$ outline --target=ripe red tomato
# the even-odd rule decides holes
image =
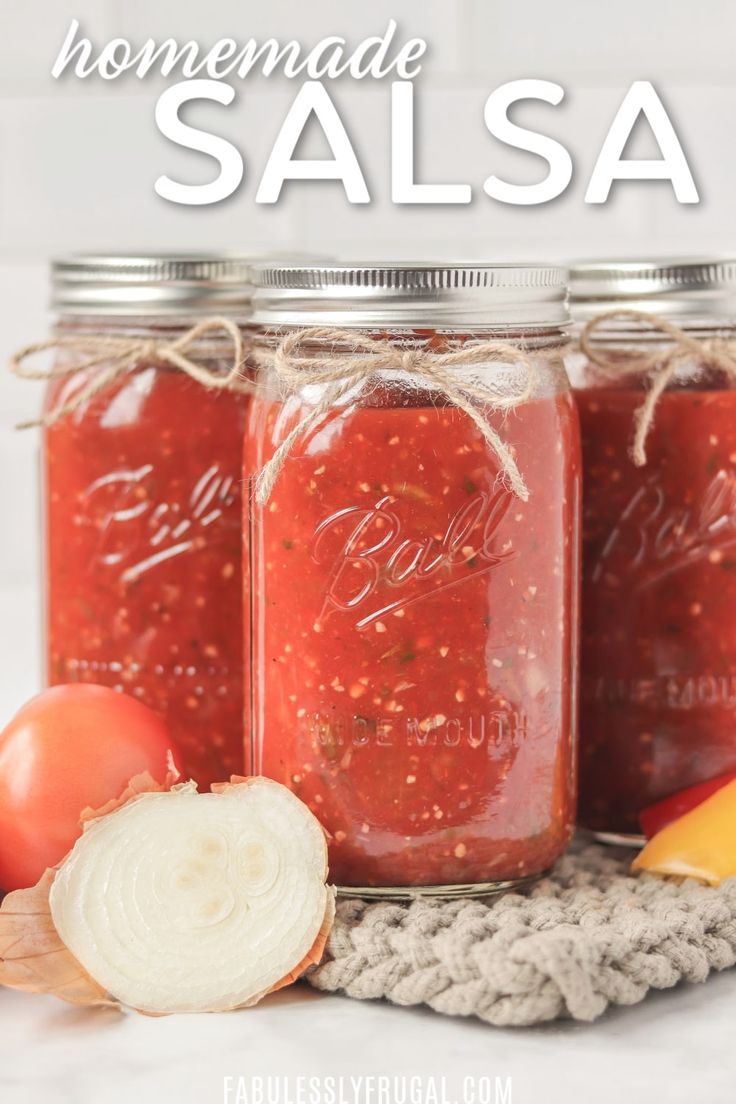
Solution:
[[[160,782],[165,778],[168,749],[176,753],[164,722],[143,703],[104,687],[84,683],[51,687],[24,705],[0,735],[0,887],[6,891],[35,884],[45,869],[61,861],[80,834],[79,815],[85,807],[97,808],[120,795],[133,775],[147,770]]]

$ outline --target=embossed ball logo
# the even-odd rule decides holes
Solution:
[[[515,555],[510,541],[504,543],[499,540],[499,529],[512,502],[512,495],[502,487],[490,493],[477,492],[449,518],[443,532],[432,534],[411,533],[411,519],[402,517],[402,504],[394,495],[383,495],[370,507],[345,507],[324,518],[318,526],[313,539],[311,552],[314,562],[326,568],[326,594],[317,621],[319,626],[334,612],[357,613],[356,628],[361,629],[378,622],[381,617],[491,571]]]

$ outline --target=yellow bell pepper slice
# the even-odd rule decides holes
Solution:
[[[736,875],[736,779],[723,787],[689,812],[667,825],[651,838],[632,863],[632,870],[644,870],[659,874],[694,878],[712,885],[719,885],[724,879]]]

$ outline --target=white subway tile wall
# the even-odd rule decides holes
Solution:
[[[435,257],[564,258],[597,254],[685,253],[736,250],[736,142],[733,138],[736,96],[732,46],[736,32],[736,7],[731,0],[620,0],[614,7],[585,0],[422,0],[269,0],[155,0],[6,0],[0,10],[0,361],[5,364],[12,349],[43,336],[48,325],[46,264],[50,255],[67,250],[228,248],[296,250],[366,258]],[[158,133],[153,106],[166,81],[51,79],[50,67],[73,17],[98,45],[119,34],[139,43],[149,36],[211,43],[222,37],[311,41],[341,33],[352,43],[381,32],[391,17],[398,22],[398,37],[423,36],[430,44],[416,91],[416,155],[419,180],[472,183],[475,199],[466,207],[396,207],[390,200],[390,85],[339,81],[331,88],[363,166],[373,203],[350,207],[337,183],[290,183],[275,207],[255,206],[255,193],[265,160],[296,89],[296,82],[258,77],[239,85],[233,106],[193,105],[188,119],[237,143],[245,159],[245,181],[234,198],[210,208],[173,206],[154,195],[153,182],[163,172],[195,183],[209,178],[210,161],[175,147]],[[39,388],[0,371],[0,685],[4,702],[19,703],[39,684],[39,623],[38,433],[11,428],[39,410]],[[694,170],[701,197],[699,206],[679,206],[667,183],[619,184],[605,207],[585,206],[584,190],[604,136],[630,81],[652,79],[668,106]],[[541,207],[506,207],[486,198],[481,184],[492,172],[523,183],[538,179],[543,167],[537,158],[509,149],[490,137],[482,121],[486,94],[505,80],[531,77],[557,81],[567,93],[558,108],[531,102],[516,108],[515,121],[550,134],[568,146],[576,163],[573,181],[564,197]],[[644,127],[628,154],[648,149]],[[301,153],[325,148],[312,132]]]

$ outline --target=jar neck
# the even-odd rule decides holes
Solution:
[[[406,404],[407,396],[424,395],[428,403],[453,404],[447,393],[457,386],[474,394],[478,386],[488,389],[488,401],[497,396],[525,395],[524,402],[531,397],[546,398],[564,393],[569,389],[563,355],[569,337],[561,327],[543,331],[486,329],[469,332],[419,329],[359,330],[332,329],[301,335],[307,328],[293,326],[274,329],[256,325],[252,338],[252,359],[259,372],[260,396],[271,398],[285,389],[309,404],[320,401],[342,379],[349,385],[336,402],[373,405],[372,392],[382,389],[379,405]],[[283,348],[283,360],[274,354],[288,337],[297,339]],[[361,366],[356,377],[354,365],[356,357]],[[376,341],[375,355],[370,342]]]
[[[57,316],[54,332],[55,336],[72,345],[77,338],[81,342],[85,339],[100,339],[101,343],[108,339],[121,340],[135,347],[140,346],[142,356],[151,356],[150,344],[162,348],[184,339],[178,351],[185,350],[188,357],[206,361],[217,360],[232,361],[235,351],[235,334],[230,334],[210,315],[166,315],[162,316],[110,315],[79,315],[75,313]],[[243,336],[243,353],[247,356],[250,340],[247,320],[237,316],[229,318]],[[186,338],[190,330],[206,321],[212,321],[212,327],[191,339]]]
[[[598,322],[591,318],[594,325],[582,342],[583,323],[576,323],[570,355],[566,359],[566,365],[573,387],[585,389],[589,387],[613,387],[641,390],[649,386],[654,374],[667,370],[667,390],[732,390],[736,384],[736,322],[689,317],[678,319],[668,315],[660,320],[675,329],[672,333],[659,328],[655,321],[628,319],[604,319]]]
[[[671,345],[675,339],[647,321],[606,319],[596,324],[589,339],[594,343],[615,347],[642,346],[646,347]],[[736,321],[729,319],[679,317],[667,315],[662,317],[670,326],[674,326],[689,338],[706,341],[720,338],[728,341],[736,339]],[[578,340],[585,326],[595,321],[596,316],[592,313],[589,318],[576,320],[573,325],[572,338],[574,342]],[[656,312],[652,311],[653,316],[657,317]]]
[[[439,354],[460,349],[464,346],[484,342],[495,342],[506,343],[529,351],[562,349],[569,343],[570,337],[567,327],[554,327],[529,329],[488,327],[463,330],[440,328],[356,328],[334,327],[334,333],[356,334],[363,338],[386,341],[398,347],[422,349],[429,353],[435,352]],[[304,329],[312,329],[307,326],[266,326],[258,323],[249,328],[254,343],[265,349],[275,348],[287,336]],[[347,337],[343,347],[331,336],[321,340],[313,340],[308,343],[315,353],[328,350],[349,351],[349,343]]]
[[[213,315],[179,314],[175,315],[93,314],[68,314],[60,313],[55,319],[54,328],[57,333],[72,336],[77,333],[84,336],[102,335],[145,340],[150,339],[173,340]],[[247,318],[241,315],[223,313],[222,317],[227,318],[245,332],[248,328]]]

